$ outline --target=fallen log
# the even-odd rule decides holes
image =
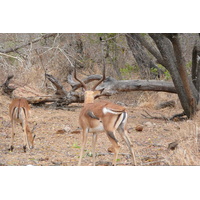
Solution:
[[[104,89],[104,93],[108,93],[113,94],[120,92],[140,91],[159,91],[172,93],[176,93],[176,90],[172,82],[156,80],[117,80],[111,77],[109,77],[95,89],[100,90]]]
[[[122,92],[139,91],[160,91],[165,92],[176,93],[175,87],[174,86],[172,82],[153,80],[117,80],[111,77],[107,77],[105,81],[96,88],[98,90],[103,90],[102,94],[100,94],[97,98],[101,96],[110,96],[110,95]],[[58,106],[68,105],[72,103],[83,103],[84,99],[83,92],[76,92],[77,89],[80,88],[80,84],[75,82],[73,79],[73,75],[71,74],[68,75],[68,82],[71,86],[72,88],[70,92],[66,91],[62,85],[56,78],[51,75],[47,74],[45,74],[46,78],[48,78],[48,80],[52,82],[56,89],[55,93],[51,96],[36,96],[28,97],[27,99],[29,103],[34,104],[42,104],[50,102],[54,103]],[[102,75],[92,75],[87,77],[87,78],[83,80],[85,83],[89,83],[89,82],[101,79]],[[5,84],[8,89],[9,87],[9,82],[10,78]]]
[[[82,93],[74,92],[70,91],[72,92],[68,92],[65,96],[58,95],[50,96],[40,96],[30,97],[26,98],[29,103],[32,104],[43,104],[51,102],[56,102],[57,107],[58,106],[61,106],[68,105],[72,103],[83,103],[84,101],[84,97]]]

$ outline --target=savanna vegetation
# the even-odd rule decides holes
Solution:
[[[134,145],[137,165],[200,165],[199,144],[199,117],[198,107],[199,103],[200,63],[200,43],[198,34],[120,34],[116,33],[84,34],[35,34],[5,34],[0,34],[0,66],[1,72],[0,76],[1,90],[0,142],[0,165],[77,165],[80,148],[80,130],[78,122],[78,117],[84,98],[79,84],[73,78],[73,70],[76,66],[78,75],[85,83],[92,85],[102,77],[102,67],[106,65],[106,80],[96,89],[104,89],[102,99],[107,99],[118,104],[126,106],[129,114],[128,127],[129,136]],[[14,152],[8,151],[8,146],[11,135],[11,126],[8,114],[8,106],[13,97],[25,97],[31,105],[32,113],[30,120],[31,127],[37,124],[36,130],[35,148],[23,154],[20,126],[17,130]],[[109,141],[103,133],[98,139],[97,154],[97,165],[109,165],[112,158]],[[119,137],[122,147],[116,165],[131,165],[130,153]],[[83,159],[83,165],[91,165],[91,137]]]

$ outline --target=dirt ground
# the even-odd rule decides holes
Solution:
[[[136,157],[136,164],[140,166],[143,165],[200,165],[200,160],[198,138],[198,128],[199,120],[198,113],[194,120],[174,121],[155,119],[148,119],[142,115],[147,115],[146,111],[153,116],[162,116],[169,117],[175,114],[183,112],[176,95],[172,94],[149,92],[151,93],[141,92],[131,93],[114,96],[109,100],[118,103],[123,103],[127,108],[129,116],[128,123],[128,130],[130,139],[133,143]],[[78,117],[83,104],[75,104],[71,105],[67,108],[61,109],[57,109],[50,107],[37,107],[31,106],[31,116],[29,122],[31,128],[37,123],[35,131],[36,136],[34,149],[24,153],[23,150],[22,130],[19,124],[16,133],[14,143],[14,148],[13,152],[8,150],[9,144],[11,137],[11,126],[10,119],[8,115],[8,108],[11,98],[1,95],[0,100],[0,165],[5,166],[24,166],[28,165],[45,166],[76,166],[79,158],[81,137],[80,133],[72,133],[79,128]],[[111,144],[103,132],[98,138],[96,152],[97,152],[96,165],[110,165],[113,155],[107,151]],[[117,136],[121,144],[120,154],[117,160],[117,166],[123,166],[132,165],[129,151],[124,142]],[[89,135],[87,145],[82,162],[84,166],[92,165],[91,141],[92,137]],[[175,100],[176,104],[173,108],[156,109],[156,105],[167,100]],[[168,145],[173,142],[177,142],[179,146],[174,150],[169,150]],[[138,125],[142,125],[143,131],[136,131],[135,128]],[[59,131],[67,128],[66,132]]]

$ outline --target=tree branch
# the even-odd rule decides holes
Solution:
[[[163,81],[151,80],[116,80],[113,78],[109,77],[95,89],[100,90],[104,89],[103,94],[114,94],[120,92],[139,91],[161,91],[165,92],[176,93],[176,90],[172,82]]]
[[[163,59],[161,54],[158,50],[153,47],[153,45],[149,44],[150,43],[146,40],[145,39],[142,35],[138,33],[134,33],[134,34],[137,39],[141,44],[143,46],[157,59],[158,63],[159,63],[164,66],[166,65],[166,64]],[[125,34],[129,37],[132,37],[133,34]]]
[[[11,93],[17,88],[15,87],[11,87],[9,86],[10,80],[15,76],[13,75],[9,75],[6,80],[2,85],[1,87],[2,87],[4,93],[5,93],[9,95],[13,94]]]
[[[58,95],[62,95],[60,96],[67,95],[67,93],[63,88],[63,87],[59,81],[51,75],[47,74],[45,74],[45,77],[49,79],[48,80],[52,82],[55,86],[57,90],[55,94]]]
[[[33,44],[31,43],[35,43],[41,40],[41,39],[45,39],[51,37],[53,37],[57,35],[57,33],[50,33],[52,34],[49,33],[47,34],[45,34],[40,37],[35,39],[31,41],[18,46],[14,48],[10,48],[6,50],[0,49],[0,52],[3,53],[8,53],[16,51],[21,48],[23,48],[27,46]]]

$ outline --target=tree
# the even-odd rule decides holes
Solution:
[[[148,51],[143,47],[138,38],[139,34],[131,34],[131,37],[127,37],[128,44],[137,63],[138,64],[140,73],[140,77],[143,79],[153,79],[157,77],[160,78],[161,73],[164,74],[164,73],[161,69],[156,66],[155,59],[153,61],[152,58],[148,55]]]
[[[186,64],[185,59],[183,55],[182,47],[180,41],[180,34],[158,34],[150,33],[149,36],[153,41],[155,45],[151,45],[148,40],[144,38],[143,34],[126,34],[127,41],[129,44],[130,48],[132,47],[131,43],[131,39],[135,40],[137,37],[137,41],[155,58],[156,58],[157,62],[166,68],[169,72],[172,78],[173,83],[180,100],[182,106],[184,111],[188,118],[192,118],[197,110],[197,106],[199,102],[199,94],[198,90],[199,90],[200,77],[198,56],[200,56],[199,48],[200,44],[199,39],[198,39],[194,48],[193,53],[192,77],[187,73],[186,68]]]

